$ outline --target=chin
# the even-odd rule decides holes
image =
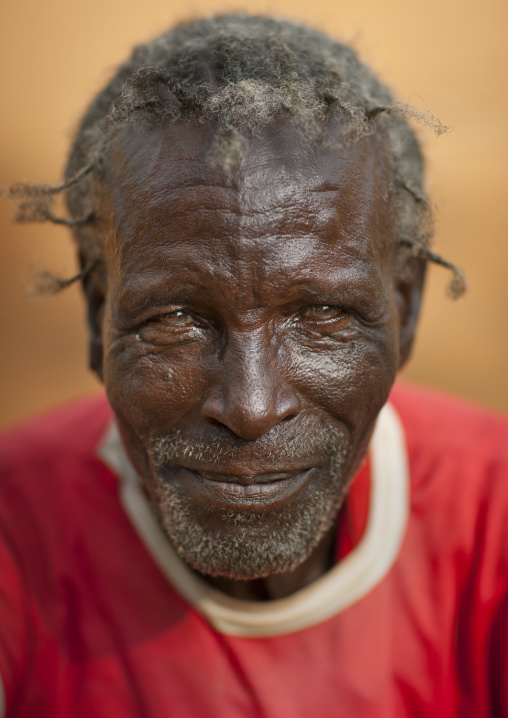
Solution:
[[[293,571],[308,558],[332,525],[345,496],[348,483],[339,479],[340,473],[335,473],[332,481],[321,481],[298,499],[278,510],[261,510],[209,509],[206,513],[180,492],[178,482],[158,481],[155,499],[155,507],[161,523],[177,552],[192,569],[204,575],[239,580],[252,580]]]
[[[152,440],[147,454],[150,467],[146,487],[157,516],[177,552],[192,569],[204,575],[245,581],[290,572],[307,560],[334,522],[350,482],[356,452],[347,429],[343,424],[318,423],[311,417],[292,436],[285,424],[255,443],[226,440],[202,442],[173,432]],[[248,474],[239,470],[246,466],[253,468]]]

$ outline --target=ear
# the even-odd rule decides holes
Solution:
[[[105,265],[103,260],[99,260],[85,277],[83,278],[82,283],[87,305],[87,317],[89,336],[89,366],[102,382],[103,378],[103,324],[107,291],[107,278]],[[80,260],[81,266],[84,266],[85,261],[84,257],[80,254]]]
[[[415,335],[416,328],[419,316],[425,276],[426,263],[422,258],[411,257],[404,269],[402,276],[395,278],[395,291],[397,304],[399,312],[399,369],[401,369],[410,357]]]

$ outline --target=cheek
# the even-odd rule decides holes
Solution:
[[[194,410],[205,389],[207,382],[207,361],[200,347],[173,347],[169,349],[151,349],[134,336],[130,336],[115,340],[108,344],[104,359],[104,382],[109,401],[116,415],[134,429],[137,436],[141,438],[166,430]]]
[[[352,341],[339,346],[333,351],[315,354],[308,352],[298,357],[295,368],[301,390],[309,400],[332,415],[344,420],[352,432],[367,426],[377,415],[387,398],[396,376],[398,365],[398,344],[396,335],[390,330],[380,334],[372,332]]]

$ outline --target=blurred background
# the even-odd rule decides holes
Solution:
[[[508,216],[506,207],[508,182],[508,94],[506,90],[508,3],[500,0],[428,0],[424,3],[405,0],[341,0],[245,0],[244,4],[196,0],[177,5],[159,0],[86,0],[18,0],[3,3],[0,12],[0,65],[2,69],[0,128],[0,187],[21,180],[59,181],[71,135],[84,106],[135,44],[151,38],[176,21],[216,11],[247,10],[303,20],[353,44],[367,62],[391,85],[398,98],[435,112],[454,132],[437,138],[425,127],[419,131],[428,157],[429,187],[438,212],[435,250],[465,269],[470,287],[466,297],[454,303],[444,292],[451,275],[445,270],[431,266],[417,345],[404,379],[436,387],[498,409],[508,410]],[[50,225],[13,225],[14,206],[4,202],[0,204],[0,425],[9,424],[78,395],[99,391],[99,385],[87,369],[85,313],[78,287],[72,287],[55,297],[35,300],[26,294],[33,268],[48,268],[69,277],[75,270],[73,249],[66,229]]]

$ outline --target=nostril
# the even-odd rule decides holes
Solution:
[[[200,413],[208,422],[218,428],[226,428],[238,436],[246,440],[253,440],[266,433],[280,422],[291,420],[298,416],[301,409],[299,397],[291,386],[279,382],[278,377],[273,376],[273,372],[269,372],[263,367],[263,373],[257,371],[254,377],[252,372],[241,371],[235,366],[236,374],[221,377],[221,382],[214,385],[203,395]]]
[[[228,428],[226,424],[223,422],[217,419],[210,416],[207,416],[207,421],[214,426],[225,428]]]

